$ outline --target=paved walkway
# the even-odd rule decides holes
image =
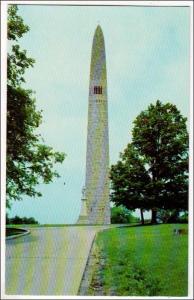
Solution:
[[[31,234],[15,239],[6,241],[6,295],[77,295],[80,284],[87,260],[90,249],[96,232],[103,228],[108,228],[105,226],[69,226],[65,227],[39,228],[30,229]]]

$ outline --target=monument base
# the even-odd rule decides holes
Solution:
[[[88,218],[85,216],[79,216],[77,223],[78,224],[82,225],[83,223],[83,225],[88,224]]]

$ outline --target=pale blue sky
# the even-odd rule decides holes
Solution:
[[[168,101],[175,104],[184,116],[189,117],[189,41],[190,7],[82,7],[27,5],[19,5],[19,13],[30,27],[30,31],[20,40],[21,47],[28,50],[28,55],[36,59],[35,67],[26,72],[27,87],[36,91],[37,107],[43,110],[43,123],[39,129],[47,145],[53,146],[55,150],[65,152],[67,156],[63,164],[56,168],[62,176],[49,185],[42,185],[38,188],[44,196],[36,199],[25,197],[23,201],[14,203],[10,215],[33,216],[41,223],[75,223],[78,217],[81,203],[81,190],[85,180],[86,139],[87,127],[87,114],[89,79],[89,75],[92,41],[96,26],[100,23],[104,34],[106,51],[108,86],[110,165],[118,160],[119,154],[125,147],[131,138],[132,123],[136,116],[151,103],[159,99],[163,102]]]

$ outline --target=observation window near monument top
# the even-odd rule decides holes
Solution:
[[[102,86],[94,86],[94,94],[102,94]]]

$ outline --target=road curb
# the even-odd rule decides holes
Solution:
[[[99,229],[95,234],[93,240],[91,244],[90,251],[89,251],[85,266],[80,283],[77,295],[80,296],[84,296],[83,290],[84,291],[86,291],[89,287],[90,283],[89,280],[89,276],[92,275],[88,272],[90,272],[90,265],[91,257],[97,236],[99,233],[100,232],[108,230],[115,228],[127,227],[130,225],[126,224],[114,224],[114,226],[110,227],[108,226],[104,228]]]
[[[23,228],[19,228],[24,231],[23,233],[19,234],[6,237],[6,240],[9,240],[18,238],[22,236],[24,236],[30,234],[30,230],[27,230]]]

